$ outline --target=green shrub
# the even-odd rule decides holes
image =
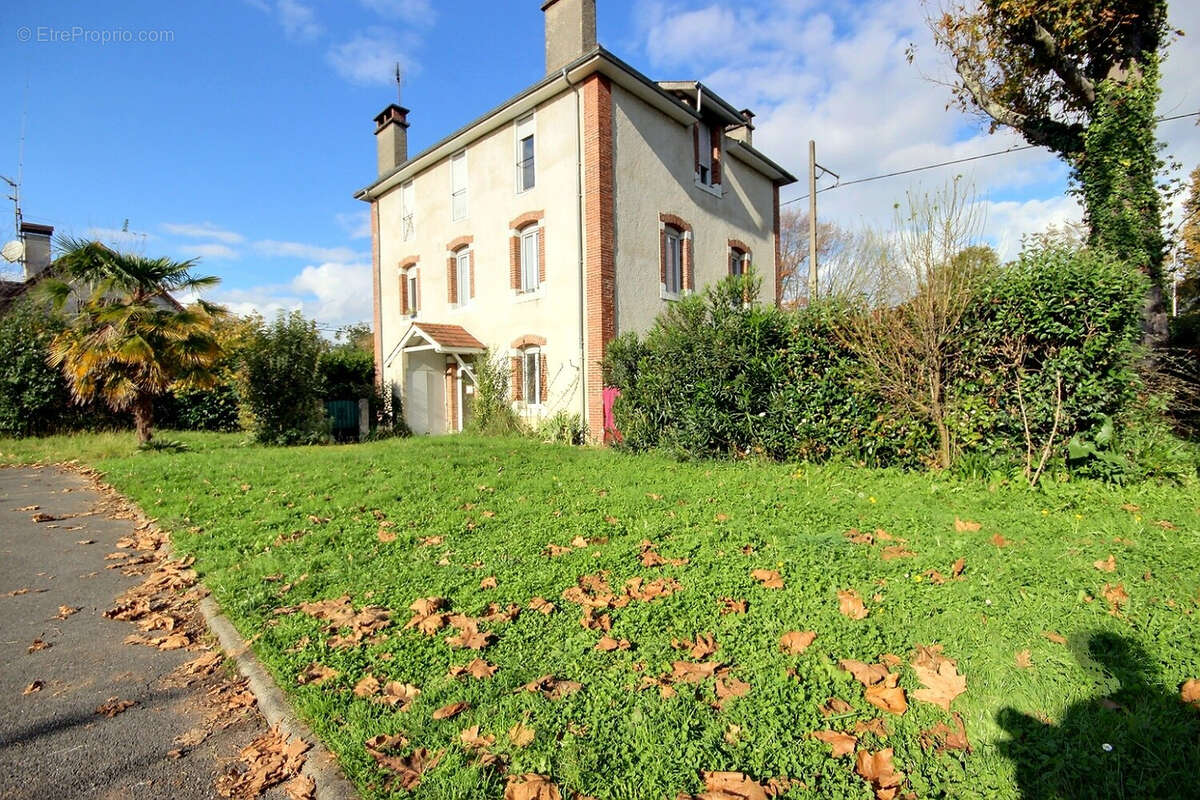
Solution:
[[[585,443],[588,431],[580,415],[562,411],[558,411],[553,415],[539,422],[536,428],[535,434],[540,440],[549,443],[576,445],[581,445]]]
[[[0,365],[0,435],[25,436],[54,432],[64,426],[68,413],[70,398],[62,374],[47,363],[48,347],[54,333],[54,322],[44,311],[26,300],[16,303],[0,320],[0,353],[4,353]]]
[[[475,360],[473,369],[476,379],[474,396],[468,430],[473,433],[485,435],[502,435],[524,432],[524,426],[519,416],[512,407],[509,383],[510,371],[508,363],[502,356],[486,351]]]
[[[314,443],[328,438],[328,424],[321,401],[323,389],[319,367],[325,344],[314,322],[306,320],[299,312],[281,313],[274,322],[259,328],[244,355],[241,379],[241,396],[252,418],[255,435],[259,442],[284,445]]]
[[[236,385],[229,382],[222,382],[210,389],[196,390],[178,390],[160,399],[156,406],[155,417],[158,425],[165,429],[225,432],[240,430],[239,417],[239,397]]]

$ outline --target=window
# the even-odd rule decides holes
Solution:
[[[459,306],[467,305],[472,295],[472,288],[473,282],[471,273],[472,269],[471,247],[464,247],[455,254],[456,266],[456,297]]]
[[[665,291],[670,294],[679,294],[683,286],[682,259],[683,247],[683,233],[675,227],[668,226],[665,230],[664,262],[663,269]]]
[[[516,143],[516,182],[517,192],[524,192],[534,187],[536,179],[535,162],[535,117],[531,115],[517,122]]]
[[[414,217],[415,201],[414,184],[411,180],[401,186],[401,240],[406,241],[415,236]]]
[[[417,272],[416,268],[412,268],[406,271],[405,279],[407,304],[405,309],[408,314],[415,316],[419,310],[418,306],[419,302]]]
[[[540,229],[535,225],[530,225],[520,234],[520,264],[521,292],[527,292],[536,291],[540,285]]]
[[[737,247],[730,248],[729,275],[744,275],[746,271],[747,253],[741,249]]]
[[[543,400],[542,393],[542,361],[540,348],[528,348],[522,352],[522,369],[523,397],[528,405],[541,405]]]
[[[452,221],[458,221],[466,218],[468,214],[468,197],[467,193],[468,185],[466,152],[461,152],[451,158],[451,166],[452,194],[451,198],[452,212]]]
[[[702,184],[711,186],[713,182],[712,177],[712,163],[713,151],[711,129],[703,123],[698,123],[698,167],[699,179]]]

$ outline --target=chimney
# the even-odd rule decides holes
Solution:
[[[753,120],[755,115],[750,109],[745,109],[740,112],[740,115],[745,121],[743,125],[732,129],[726,134],[731,138],[743,142],[748,145],[753,145],[753,135],[754,127]]]
[[[375,137],[377,141],[378,173],[380,177],[390,173],[396,168],[408,160],[407,145],[407,132],[409,125],[407,118],[409,110],[393,103],[374,118],[376,123]]]
[[[51,238],[54,230],[52,226],[26,222],[22,222],[20,226],[20,236],[24,245],[24,280],[29,281],[50,266],[52,253],[51,246]]]
[[[546,74],[554,73],[581,56],[595,48],[597,44],[596,19],[596,0],[544,0],[542,7],[545,17]]]

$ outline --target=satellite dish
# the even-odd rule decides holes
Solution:
[[[12,240],[7,243],[0,249],[0,253],[7,262],[14,263],[20,261],[24,255],[24,243],[19,240]]]

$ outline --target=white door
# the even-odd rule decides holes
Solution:
[[[434,356],[432,360],[429,353],[414,353],[407,356],[407,391],[405,399],[404,416],[411,430],[417,435],[432,434],[440,434],[445,432],[444,410],[445,406],[444,386],[445,382],[443,373],[436,361],[445,357]]]

